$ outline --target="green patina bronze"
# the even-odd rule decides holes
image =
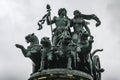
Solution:
[[[84,80],[101,80],[101,74],[104,70],[105,69],[101,68],[99,57],[99,56],[94,54],[99,51],[103,51],[103,49],[97,49],[92,52],[91,53],[92,47],[92,45],[94,41],[94,38],[90,31],[88,24],[89,24],[88,20],[94,20],[98,23],[96,23],[96,27],[100,25],[102,23],[101,22],[98,17],[94,14],[89,15],[83,14],[78,10],[75,10],[73,13],[74,16],[71,20],[67,15],[67,10],[64,8],[60,8],[58,11],[58,16],[54,16],[52,20],[51,17],[51,9],[50,5],[47,5],[47,14],[44,15],[41,20],[38,21],[39,30],[41,30],[45,21],[48,23],[46,24],[51,26],[52,38],[52,40],[49,40],[49,37],[43,37],[40,42],[40,44],[39,45],[39,40],[37,36],[33,33],[34,34],[28,34],[25,38],[28,43],[30,43],[26,50],[22,45],[16,44],[16,47],[21,49],[22,52],[25,57],[29,57],[32,60],[33,64],[33,72],[29,80],[47,80],[45,79],[52,80],[76,80],[76,78],[78,78]],[[55,29],[53,29],[52,24],[55,24]],[[68,74],[72,76],[72,78],[69,77],[71,76],[65,76],[68,75]],[[55,79],[57,78],[57,75],[59,75],[59,79]],[[77,73],[81,73],[79,75],[75,74]],[[63,77],[61,76],[64,76],[64,79],[62,79]],[[73,31],[70,29],[73,28]],[[65,70],[66,72],[62,71]],[[43,75],[44,73],[44,77]]]
[[[20,49],[21,49],[22,52],[24,56],[30,58],[32,60],[33,64],[33,73],[32,74],[36,72],[40,69],[40,65],[42,53],[41,49],[41,45],[39,45],[39,41],[36,35],[34,33],[32,34],[28,34],[25,38],[26,42],[31,44],[26,48],[28,49],[25,49],[23,45],[17,44],[15,46]]]

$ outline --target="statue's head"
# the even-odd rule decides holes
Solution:
[[[72,38],[70,37],[65,37],[63,40],[63,44],[67,45],[71,42]]]
[[[66,16],[67,12],[68,11],[64,8],[60,8],[58,11],[58,13],[59,17],[60,15],[65,16]]]
[[[83,40],[88,40],[89,35],[87,31],[86,31],[82,33],[81,38]]]
[[[76,17],[80,17],[81,16],[81,12],[79,10],[75,10],[73,13],[74,16]]]
[[[29,43],[33,42],[39,44],[39,41],[37,37],[33,32],[32,34],[28,34],[25,38],[26,42]]]
[[[49,39],[49,37],[43,37],[40,42],[42,45],[42,46],[46,47],[44,46],[48,47],[46,46],[51,45],[51,43]]]

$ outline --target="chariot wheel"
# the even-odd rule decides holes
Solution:
[[[96,56],[93,56],[93,70],[94,80],[101,80],[101,75],[100,68],[101,70],[100,60],[98,55],[94,55]]]

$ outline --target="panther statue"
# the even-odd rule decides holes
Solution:
[[[92,63],[91,56],[90,52],[91,54],[92,44],[94,41],[92,36],[88,36],[90,35],[86,32],[84,32],[81,36],[81,40],[79,44],[77,44],[77,52],[80,59],[79,63],[78,61],[77,69],[80,70],[84,71],[92,75],[93,75],[92,70]]]
[[[25,49],[23,45],[17,44],[15,44],[16,47],[20,49],[21,49],[22,52],[24,56],[30,58],[32,60],[33,64],[33,71],[31,75],[36,72],[41,68],[39,67],[43,65],[40,64],[42,63],[41,56],[42,58],[41,45],[39,45],[39,40],[35,34],[33,32],[32,34],[28,34],[25,38],[26,42],[31,44],[26,48],[28,49]]]
[[[40,42],[42,47],[41,52],[42,50],[42,54],[41,61],[42,59],[41,65],[42,65],[40,69],[39,70],[39,71],[43,71],[41,70],[48,68],[47,55],[50,51],[52,46],[50,41],[49,38],[50,37],[43,37]]]

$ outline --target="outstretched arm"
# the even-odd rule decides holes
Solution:
[[[51,24],[55,23],[56,17],[54,17],[52,21],[50,18],[50,16],[47,16],[47,25],[51,25]]]
[[[83,19],[91,20],[92,19],[96,21],[97,23],[96,22],[96,27],[100,25],[101,23],[101,22],[98,17],[94,14],[88,15],[82,14]]]

